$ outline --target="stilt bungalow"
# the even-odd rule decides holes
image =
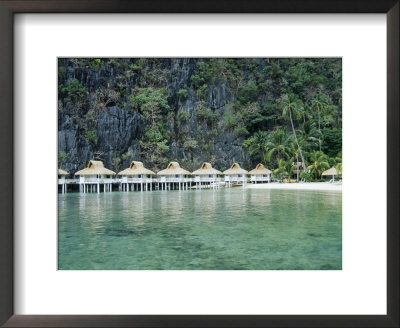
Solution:
[[[61,193],[65,193],[67,190],[67,186],[65,177],[69,174],[69,173],[61,169],[58,169],[58,185],[61,186]]]
[[[183,189],[187,189],[191,186],[192,180],[190,172],[181,168],[178,162],[170,162],[167,167],[167,168],[158,172],[157,175],[160,177],[158,183],[158,189],[162,190],[179,189],[179,190]]]
[[[225,186],[230,187],[234,184],[241,184],[245,185],[247,181],[246,175],[249,171],[242,169],[238,163],[233,163],[230,169],[224,171],[223,173],[225,177]]]
[[[86,168],[75,173],[76,176],[79,176],[79,183],[80,191],[85,193],[88,192],[100,192],[100,187],[103,186],[103,192],[112,192],[112,176],[117,174],[114,172],[104,167],[103,162],[101,161],[90,160]]]
[[[222,174],[223,173],[219,171],[215,169],[214,169],[210,163],[204,162],[198,170],[192,172],[192,175],[194,175],[194,181],[196,185],[196,189],[202,189],[203,186],[210,186],[214,188],[218,188],[221,181],[217,176]]]
[[[331,177],[332,178],[331,182],[335,182],[335,176],[337,177],[342,175],[340,173],[339,175],[335,167],[333,167],[325,171],[320,175],[323,177],[329,177],[327,178]]]
[[[121,176],[121,181],[122,191],[132,191],[136,190],[145,191],[153,189],[153,176],[157,175],[152,171],[144,167],[143,163],[139,161],[131,161],[130,167],[118,173],[119,176]]]
[[[256,167],[256,168],[248,172],[248,173],[251,177],[250,179],[251,183],[255,183],[255,184],[259,182],[262,183],[269,183],[272,172],[263,165],[264,164],[259,163]]]

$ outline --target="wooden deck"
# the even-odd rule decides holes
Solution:
[[[220,177],[182,177],[184,178],[160,176],[162,177],[143,178],[131,177],[107,178],[92,178],[60,179],[58,181],[58,185],[61,186],[61,192],[64,193],[68,191],[68,186],[72,186],[74,190],[78,187],[79,191],[83,193],[90,192],[110,192],[114,190],[122,191],[126,192],[131,191],[171,190],[207,189],[229,188],[232,187],[244,186],[248,183],[267,183],[271,180],[266,177],[234,177],[230,176]]]

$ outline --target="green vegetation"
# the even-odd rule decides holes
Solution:
[[[91,68],[98,69],[100,67],[101,63],[101,59],[96,59],[93,58],[88,60],[89,62],[89,64]]]
[[[184,100],[188,98],[188,90],[186,89],[181,89],[177,92],[177,96],[180,100]]]
[[[77,147],[88,146],[92,154],[102,153],[112,167],[127,166],[132,159],[141,160],[154,169],[164,167],[169,159],[184,161],[190,170],[206,159],[214,159],[219,166],[229,167],[227,152],[235,146],[236,155],[248,154],[252,160],[241,164],[250,167],[260,162],[275,172],[276,177],[294,177],[306,180],[320,179],[322,171],[332,166],[342,171],[342,71],[340,58],[216,58],[192,59],[144,58],[121,59],[111,58],[80,58],[76,59],[60,59],[58,68],[60,125],[69,117],[77,131]],[[108,140],[98,139],[104,123],[99,123],[105,115],[118,121],[118,128],[114,124],[112,134],[118,135],[120,146],[107,144]],[[135,114],[139,119],[133,138],[126,139],[125,123]],[[62,148],[59,157],[62,163],[76,162],[80,160],[65,156]],[[109,111],[115,107],[126,113],[117,115]],[[141,158],[133,158],[132,149]],[[300,162],[300,172],[295,171]]]
[[[321,176],[321,173],[326,170],[329,169],[328,156],[324,154],[324,153],[320,151],[317,151],[310,154],[310,162],[311,164],[306,168],[312,172],[313,174],[316,179]]]
[[[66,161],[69,157],[69,156],[66,152],[60,151],[58,153],[58,167],[61,168],[63,167]]]
[[[94,129],[90,130],[86,129],[85,132],[85,138],[88,142],[94,144],[92,145],[97,145],[98,141],[97,130]]]
[[[86,90],[80,83],[76,78],[74,78],[70,80],[65,84],[60,84],[59,89],[61,96],[61,97],[64,101],[65,102],[79,102],[83,101],[85,96]],[[61,76],[66,73],[61,73],[61,72],[65,72],[66,71],[61,68],[60,69]]]
[[[122,160],[121,155],[120,157],[120,152],[118,151],[114,151],[112,157],[112,163],[114,168],[118,171],[119,171]]]

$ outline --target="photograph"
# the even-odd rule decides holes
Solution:
[[[342,270],[342,57],[264,57],[245,58],[239,57],[171,58],[167,57],[117,58],[58,57],[57,62],[57,110],[58,116],[57,195],[57,262],[58,270]]]

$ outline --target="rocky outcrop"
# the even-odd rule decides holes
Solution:
[[[143,161],[150,169],[156,170],[167,165],[168,161],[176,160],[189,170],[197,169],[203,161],[211,162],[218,169],[229,168],[234,161],[249,169],[258,163],[253,161],[242,142],[253,132],[246,124],[246,112],[241,109],[253,105],[260,111],[265,111],[267,119],[261,120],[257,127],[266,130],[272,129],[277,123],[278,114],[268,112],[268,104],[275,101],[286,81],[277,77],[279,70],[266,59],[233,60],[225,63],[210,59],[210,64],[206,61],[192,58],[172,59],[59,59],[58,149],[62,167],[69,172],[73,172],[86,166],[90,159],[104,160],[105,166],[116,171],[129,166],[131,160]],[[165,90],[168,106],[164,106],[157,115],[158,128],[169,149],[162,154],[162,162],[147,163],[143,143],[150,120],[145,118],[134,97],[140,89],[151,88]],[[257,82],[257,91],[251,88]]]

